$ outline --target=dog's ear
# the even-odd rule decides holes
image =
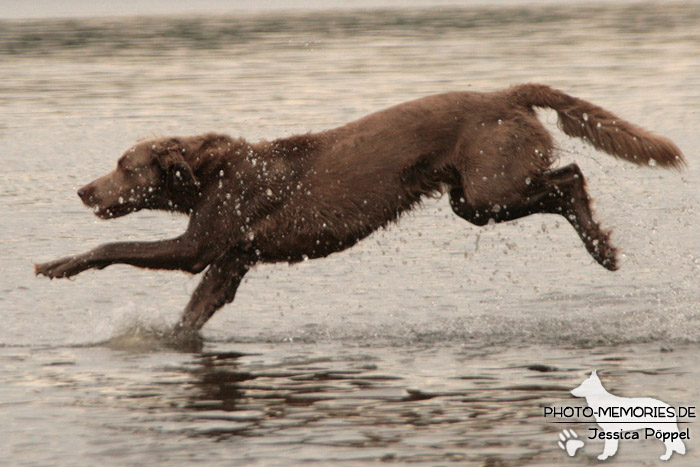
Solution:
[[[186,150],[183,144],[178,139],[172,139],[158,145],[154,145],[153,149],[157,158],[159,164],[163,171],[166,185],[173,190],[180,192],[195,192],[199,189],[199,184],[190,166],[183,156]]]
[[[167,171],[167,182],[172,189],[182,192],[195,192],[199,189],[199,184],[192,171],[191,167],[184,161],[179,161],[170,165]]]

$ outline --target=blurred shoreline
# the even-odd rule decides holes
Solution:
[[[112,2],[105,0],[69,0],[58,2],[47,0],[24,2],[18,2],[11,0],[0,0],[0,20],[47,19],[156,16],[243,14],[255,14],[269,12],[295,12],[369,10],[444,9],[452,9],[530,7],[552,6],[559,7],[574,7],[587,6],[592,7],[651,3],[643,0],[598,0],[588,1],[566,0],[469,0],[465,1],[453,0],[357,0],[353,1],[339,0],[304,0],[299,2],[280,0],[245,1],[207,0],[193,2],[158,0],[128,0],[117,2]],[[669,1],[664,4],[682,4],[695,5],[699,4],[698,0]]]

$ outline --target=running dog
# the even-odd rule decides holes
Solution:
[[[115,170],[77,190],[81,200],[103,219],[115,218],[142,209],[158,209],[188,214],[190,219],[186,232],[177,238],[152,242],[119,242],[102,245],[88,252],[37,265],[34,272],[52,278],[70,277],[88,269],[120,263],[147,268],[205,272],[176,328],[190,333],[199,330],[218,308],[232,301],[243,276],[257,263],[293,262],[323,257],[348,248],[413,207],[424,197],[447,191],[454,214],[477,226],[503,222],[538,213],[559,214],[572,224],[591,256],[609,271],[617,269],[616,251],[604,230],[594,221],[583,175],[576,163],[553,170],[554,140],[536,117],[535,107],[547,107],[557,111],[560,128],[568,135],[582,138],[596,148],[638,165],[681,168],[684,164],[683,154],[670,140],[652,134],[595,105],[544,85],[525,84],[492,93],[454,92],[425,97],[388,108],[332,130],[255,143],[218,134],[155,139],[138,142],[120,158]]]

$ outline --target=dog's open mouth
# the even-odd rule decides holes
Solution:
[[[129,204],[119,204],[105,208],[95,207],[93,210],[96,216],[102,219],[110,219],[120,217],[139,210],[140,208],[136,206]]]

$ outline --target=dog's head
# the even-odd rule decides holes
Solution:
[[[126,151],[118,161],[117,166],[114,170],[79,189],[77,194],[85,204],[93,209],[98,217],[106,219],[119,217],[143,209],[185,210],[182,200],[197,193],[198,183],[186,157],[189,148],[187,142],[177,138],[159,138],[140,142]]]
[[[571,394],[577,397],[583,397],[583,398],[597,395],[601,395],[607,392],[604,388],[599,378],[598,378],[596,370],[593,370],[590,377],[583,381],[579,386],[572,390],[571,389]]]

